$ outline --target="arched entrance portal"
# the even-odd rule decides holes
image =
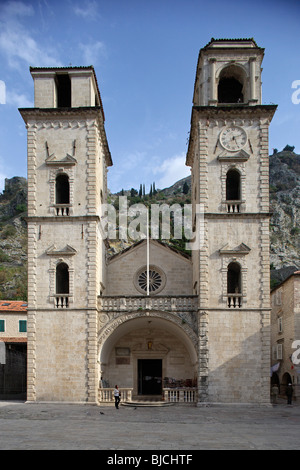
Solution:
[[[107,337],[100,346],[100,372],[104,386],[110,388],[117,384],[122,388],[131,388],[133,399],[142,398],[146,396],[162,396],[163,389],[177,385],[184,387],[191,387],[196,384],[197,370],[197,356],[195,346],[192,340],[180,326],[173,322],[157,316],[141,316],[125,321],[118,326]]]

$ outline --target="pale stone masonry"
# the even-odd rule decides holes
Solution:
[[[107,193],[106,180],[107,167],[112,163],[105,136],[103,108],[94,104],[101,101],[93,68],[83,68],[75,69],[31,69],[35,85],[35,108],[20,110],[28,130],[28,292],[28,401],[47,400],[81,402],[97,402],[99,378],[97,372],[97,316],[98,296],[100,283],[105,284],[105,271],[101,268],[105,262],[104,242],[99,235],[99,227],[101,211],[101,197],[105,198]],[[57,107],[56,77],[63,72],[72,78],[72,101],[76,106]],[[59,263],[67,263],[69,280],[68,291],[57,295],[56,272]],[[69,200],[57,202],[57,178],[61,175],[67,176],[69,187]]]
[[[269,403],[270,339],[268,155],[268,128],[277,106],[261,105],[261,63],[264,52],[252,39],[213,40],[200,51],[196,74],[189,145],[186,164],[191,167],[193,216],[194,227],[200,237],[200,244],[189,257],[156,240],[142,241],[108,259],[106,242],[101,224],[102,206],[107,200],[107,169],[112,163],[105,132],[103,107],[93,67],[31,68],[35,90],[35,108],[20,110],[28,132],[28,401],[113,402],[112,387],[118,382],[128,400],[144,398],[149,395],[162,397],[166,400],[203,404],[212,403]],[[203,224],[199,228],[197,214],[200,210]],[[152,288],[147,296],[146,283]]]
[[[199,345],[198,375],[200,379],[199,396],[201,402],[248,402],[269,403],[269,361],[268,352],[270,345],[269,248],[268,153],[268,126],[277,107],[261,105],[261,65],[263,50],[257,46],[253,40],[213,40],[200,51],[196,75],[187,164],[192,168],[192,192],[194,208],[200,203],[204,211],[204,240],[200,250],[193,253],[194,273],[193,285],[199,281],[197,293],[199,297],[199,331],[202,335]],[[232,78],[229,87],[234,86],[235,79],[241,83],[241,97],[233,103],[228,100],[220,101],[222,76]],[[236,295],[229,295],[228,284],[228,270],[232,262],[240,271],[240,285],[236,287]],[[239,175],[239,195],[228,201],[227,177],[232,169]],[[232,135],[232,140],[222,145],[222,136],[227,128]],[[243,132],[247,138],[234,148],[234,138]],[[228,308],[229,302],[238,303],[240,308]]]

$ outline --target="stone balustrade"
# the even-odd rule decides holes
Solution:
[[[229,308],[241,308],[242,306],[242,294],[234,293],[232,294],[228,294],[227,297],[227,303]]]
[[[197,403],[197,388],[193,387],[187,387],[185,388],[163,388],[162,397],[164,402],[171,402],[183,404],[184,403]],[[114,388],[99,388],[99,403],[104,404],[113,404],[115,400],[114,399]],[[132,396],[133,388],[120,388],[121,401],[126,402],[132,402]],[[142,396],[139,398],[142,399]]]
[[[107,311],[116,311],[120,312],[146,310],[173,311],[190,312],[197,311],[198,296],[190,296],[141,296],[107,296],[99,297],[99,309],[104,312]]]
[[[106,403],[114,403],[115,399],[114,398],[114,388],[99,388],[99,392],[98,397],[99,397],[99,401],[101,404]],[[120,392],[121,400],[127,402],[131,402],[132,400],[132,393],[133,389],[131,388],[120,388],[119,390]]]
[[[67,216],[71,215],[70,210],[71,205],[69,204],[56,204],[54,205],[55,215],[58,216]]]
[[[195,403],[197,400],[197,388],[193,387],[191,388],[164,388],[163,391],[164,397],[164,401],[168,402],[185,403]]]
[[[71,297],[67,294],[57,294],[55,295],[54,296],[54,307],[57,308],[68,308],[69,306],[69,297]]]

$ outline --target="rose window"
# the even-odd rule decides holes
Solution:
[[[162,290],[165,284],[166,279],[164,273],[159,269],[154,266],[150,266],[149,271],[149,293],[157,293]],[[146,266],[137,272],[135,279],[135,285],[138,290],[143,293],[147,293],[147,283],[148,281],[147,270]]]

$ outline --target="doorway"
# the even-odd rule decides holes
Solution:
[[[162,359],[138,359],[138,395],[160,395],[162,392]]]

